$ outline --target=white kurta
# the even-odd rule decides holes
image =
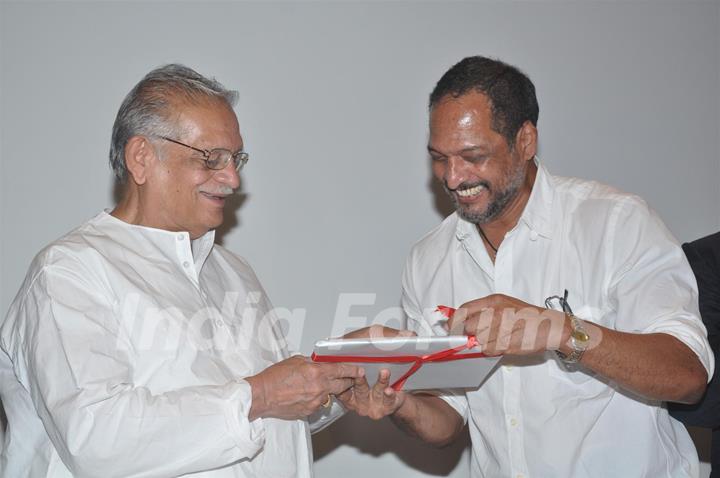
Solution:
[[[307,422],[270,419],[248,420],[252,390],[244,379],[289,356],[285,342],[271,312],[270,302],[247,262],[214,243],[213,231],[191,242],[187,233],[129,225],[104,212],[38,253],[0,330],[0,389],[9,424],[2,455],[2,475],[8,477],[168,477],[190,473],[210,477],[306,477],[311,475],[311,450]]]
[[[403,277],[403,306],[408,317],[408,327],[424,334],[446,334],[433,310],[440,304],[457,307],[470,300],[497,293],[516,297],[530,304],[544,306],[545,298],[569,291],[568,301],[576,315],[614,330],[638,333],[669,333],[690,346],[712,377],[713,361],[704,326],[699,319],[695,278],[680,247],[658,218],[641,199],[594,182],[552,176],[540,165],[531,196],[518,224],[506,234],[493,265],[474,225],[453,214],[413,247]],[[695,477],[698,472],[698,456],[684,425],[670,418],[662,403],[636,398],[585,371],[568,372],[551,352],[542,357],[504,358],[502,364],[478,390],[457,396],[445,395],[446,400],[469,422],[472,444],[472,477],[648,477]]]

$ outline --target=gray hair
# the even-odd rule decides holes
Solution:
[[[111,144],[109,155],[110,165],[117,179],[124,183],[127,178],[127,170],[124,157],[126,144],[131,137],[139,135],[150,136],[174,136],[178,133],[177,126],[171,119],[171,110],[179,102],[197,103],[204,100],[213,99],[224,101],[232,108],[237,100],[238,92],[227,89],[213,78],[206,78],[190,68],[179,64],[169,64],[152,70],[128,93],[120,107],[113,126]]]

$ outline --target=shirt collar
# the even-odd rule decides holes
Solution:
[[[538,169],[530,196],[519,221],[523,223],[531,230],[546,238],[551,238],[552,228],[551,215],[555,189],[552,177],[538,160],[535,160]],[[477,233],[476,225],[465,220],[458,215],[458,221],[456,229],[456,236],[458,240],[462,241]]]
[[[536,160],[536,164],[538,169],[532,191],[529,199],[526,205],[520,220],[526,224],[531,230],[546,238],[551,238],[552,228],[552,206],[554,197],[555,189],[552,177],[541,163]]]
[[[189,241],[189,232],[182,232],[172,231],[127,223],[111,215],[107,209],[96,218],[114,228],[119,228],[129,232],[131,231],[142,237],[142,239],[149,242],[166,251],[174,250],[177,246],[176,242],[185,243],[190,242],[191,249],[193,261],[198,271],[201,269],[213,248],[214,244],[215,231],[211,230],[196,239]],[[114,236],[115,240],[120,240],[120,236]]]
[[[192,241],[192,250],[195,264],[198,270],[200,270],[208,257],[214,245],[215,230],[211,230],[198,238]]]

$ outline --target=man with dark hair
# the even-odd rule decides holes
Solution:
[[[340,398],[355,412],[377,418],[389,414],[398,425],[426,441],[440,446],[452,442],[468,421],[472,443],[471,476],[506,477],[695,477],[698,473],[697,453],[683,425],[669,417],[663,401],[695,402],[701,397],[714,365],[704,326],[698,317],[696,285],[681,249],[657,216],[640,198],[594,182],[551,175],[536,157],[538,108],[534,88],[527,76],[512,66],[485,57],[470,57],[453,66],[438,83],[430,99],[430,131],[428,147],[434,173],[458,209],[412,248],[403,276],[402,303],[410,329],[421,335],[460,333],[475,335],[485,353],[504,356],[500,366],[476,391],[408,394],[391,390],[386,370],[372,389],[363,377]],[[449,322],[435,309],[441,304],[459,308]]]
[[[491,128],[503,136],[509,145],[514,144],[516,134],[527,120],[536,128],[539,114],[539,108],[534,85],[528,77],[516,68],[499,61],[483,57],[472,57],[462,60],[442,77],[430,95],[429,109],[446,97],[457,98],[473,90],[485,94],[490,102],[492,117]]]
[[[176,476],[198,473],[205,477],[310,477],[312,461],[307,416],[332,404],[331,395],[344,392],[363,371],[356,366],[314,363],[299,355],[291,358],[265,292],[247,261],[214,243],[214,229],[222,224],[226,200],[239,186],[239,172],[248,160],[233,107],[236,93],[182,65],[168,65],[149,72],[126,97],[119,110],[113,130],[110,160],[117,179],[123,183],[123,197],[113,211],[103,212],[44,249],[36,256],[0,330],[0,392],[9,424],[2,453],[1,474],[8,477],[125,477]]]

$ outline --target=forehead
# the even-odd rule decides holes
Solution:
[[[208,99],[207,101],[193,102],[180,102],[174,105],[173,114],[185,140],[194,142],[198,147],[221,147],[229,149],[240,149],[242,145],[237,118],[231,107],[221,100]]]
[[[429,148],[446,153],[452,153],[470,147],[485,146],[490,147],[503,137],[491,129],[492,118],[491,102],[484,94],[472,91],[455,98],[449,95],[443,98],[433,106],[430,112],[430,127]]]

